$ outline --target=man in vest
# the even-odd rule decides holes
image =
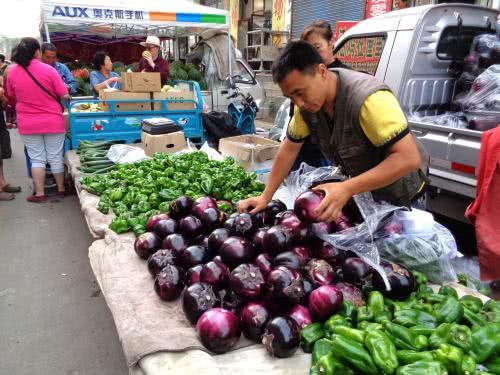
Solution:
[[[290,42],[273,66],[273,80],[278,83],[284,95],[292,99],[296,107],[288,128],[287,137],[282,144],[277,155],[266,187],[261,196],[240,201],[239,208],[242,212],[251,209],[252,214],[264,208],[289,172],[304,140],[308,138],[319,146],[322,154],[334,164],[342,167],[344,174],[351,177],[342,182],[328,183],[317,186],[314,190],[322,190],[327,194],[317,209],[320,221],[333,221],[339,216],[343,207],[353,195],[370,191],[376,199],[387,201],[396,205],[408,206],[422,195],[426,184],[425,167],[428,158],[418,146],[408,128],[407,121],[396,98],[387,86],[370,75],[340,68],[328,70],[314,47],[306,42]]]

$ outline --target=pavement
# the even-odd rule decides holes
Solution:
[[[22,186],[23,192],[16,195],[16,200],[0,203],[0,375],[36,374],[41,375],[117,375],[129,374],[111,314],[93,276],[88,259],[88,248],[93,240],[88,231],[76,195],[42,204],[27,203],[25,198],[30,190],[31,182],[27,176],[22,144],[16,131],[11,131],[13,158],[4,162],[4,169],[8,182]]]

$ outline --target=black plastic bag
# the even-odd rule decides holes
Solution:
[[[241,135],[241,131],[236,127],[233,119],[228,113],[222,112],[217,112],[213,111],[208,113],[203,113],[202,116],[203,126],[206,132],[208,142],[218,147],[219,140],[223,138]]]

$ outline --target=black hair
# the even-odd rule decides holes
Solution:
[[[40,46],[39,42],[34,38],[30,37],[26,37],[21,39],[20,43],[13,49],[12,54],[12,60],[16,63],[24,67],[28,66],[38,50],[40,50]]]
[[[333,36],[333,32],[331,26],[328,22],[323,20],[319,20],[312,23],[307,26],[302,33],[300,37],[301,40],[307,40],[311,34],[317,34],[319,35],[328,42],[332,41]]]
[[[272,70],[273,81],[276,83],[282,82],[289,73],[294,70],[304,73],[304,72],[313,74],[319,64],[324,64],[323,60],[313,45],[304,41],[293,41],[288,43],[288,44],[273,65]]]
[[[55,45],[52,43],[46,42],[41,45],[41,50],[42,54],[46,51],[57,51],[57,49]]]
[[[108,56],[109,55],[105,52],[103,51],[99,51],[97,52],[96,52],[93,58],[92,63],[94,70],[100,70],[101,68],[104,64],[106,56]]]
[[[5,55],[1,54],[0,55],[0,62],[3,62],[1,63],[5,62]]]

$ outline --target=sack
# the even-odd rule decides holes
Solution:
[[[10,159],[12,156],[12,152],[10,138],[10,134],[9,132],[5,126],[0,126],[0,159]]]
[[[217,112],[213,111],[211,112],[202,114],[203,126],[207,134],[207,138],[210,143],[214,143],[218,148],[218,143],[221,138],[231,137],[234,136],[241,135],[241,131],[235,126],[233,118],[227,113],[223,112]]]

